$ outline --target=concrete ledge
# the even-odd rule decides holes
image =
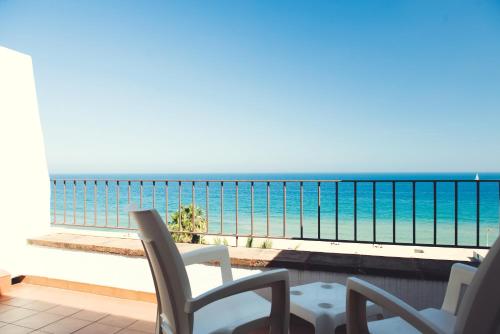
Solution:
[[[28,244],[47,247],[64,249],[85,251],[105,253],[128,256],[144,257],[145,254],[140,240],[135,239],[121,238],[105,237],[71,234],[58,233],[54,234],[51,234],[36,238],[27,239]]]
[[[250,248],[236,247],[229,247],[232,266],[255,267],[276,267],[303,270],[336,272],[406,278],[447,281],[451,267],[456,262],[477,266],[478,262],[471,257],[469,261],[447,259],[428,259],[420,257],[405,257],[338,253],[311,251]],[[57,233],[27,240],[29,244],[39,246],[91,252],[98,252],[126,256],[143,257],[145,253],[139,240],[135,239]],[[180,253],[208,246],[191,244],[178,244]],[[397,246],[403,248],[409,246]]]

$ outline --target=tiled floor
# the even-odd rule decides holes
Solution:
[[[71,333],[82,334],[154,334],[156,304],[129,300],[62,289],[20,283],[13,286],[7,295],[0,296],[0,334],[48,333],[57,334],[67,334]],[[313,326],[304,321],[292,316],[290,334],[305,334],[314,333]],[[253,334],[263,334],[268,332],[264,329]]]
[[[5,334],[43,333],[64,334],[74,333],[83,334],[105,334],[112,333],[137,334],[154,333],[155,304],[127,300],[60,289],[24,284],[19,284],[14,286],[8,294],[0,297],[0,333]]]

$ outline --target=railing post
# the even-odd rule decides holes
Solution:
[[[130,210],[131,194],[131,182],[132,181],[128,180],[127,191],[127,203]],[[132,227],[131,226],[130,213],[128,213],[128,228]]]
[[[106,180],[105,183],[105,225],[107,228],[108,224],[108,180]]]
[[[84,225],[86,225],[86,196],[87,188],[86,184],[87,186],[87,181],[85,180],[83,181],[84,187],[84,197],[83,201],[84,207]]]
[[[192,181],[192,205],[191,203],[192,209],[192,229],[194,229],[190,232],[194,232],[195,230],[195,214],[196,210],[195,205],[195,183],[196,182]]]
[[[119,203],[120,195],[119,182],[117,179],[116,184],[116,226],[119,227],[119,223],[120,209]]]
[[[392,218],[393,238],[393,242],[395,245],[396,241],[396,184],[394,180],[392,183],[392,212]]]
[[[353,203],[354,201],[353,209],[354,227],[354,241],[357,241],[357,183],[358,182],[354,181],[353,186],[353,197],[354,195]]]
[[[205,197],[206,203],[206,233],[208,233],[209,229],[209,183],[207,180],[206,185],[206,192]]]
[[[97,180],[94,180],[94,225],[97,226]]]
[[[300,238],[302,239],[304,238],[303,233],[303,183],[301,180],[300,185]]]
[[[436,181],[433,181],[433,213],[434,217],[433,240],[433,245],[436,245],[437,243],[437,193],[436,187],[437,187]]]
[[[372,228],[373,238],[373,242],[375,245],[376,241],[376,222],[377,218],[376,201],[376,181],[373,181],[372,184],[372,203],[373,201],[372,208],[372,217],[373,223],[372,221],[373,226]]]
[[[270,218],[270,182],[267,182],[267,191],[266,214],[266,234],[267,238],[269,236]]]
[[[76,225],[76,180],[73,180],[73,224]]]
[[[225,182],[221,181],[220,198],[220,208],[221,212],[220,219],[220,233],[222,236],[223,232],[224,208],[224,183]]]
[[[458,183],[456,180],[454,183],[454,245],[457,246],[458,246]]]
[[[178,227],[178,231],[182,231],[182,208],[182,183],[183,182],[179,181],[178,186],[178,222],[179,226]]]
[[[168,183],[170,182],[166,181],[165,182],[165,222],[167,225],[168,227]]]
[[[64,207],[63,206],[64,213],[64,224],[66,224],[66,180],[63,180],[63,197],[64,205],[63,203]]]
[[[142,210],[143,206],[143,180],[141,180],[140,183],[140,207]]]
[[[57,181],[55,180],[53,180],[53,195],[54,193],[53,200],[53,216],[54,214],[53,220],[53,224],[56,224],[57,222],[57,218],[56,220],[57,214],[57,208],[56,210],[57,204]]]
[[[238,185],[238,181],[236,181],[235,184],[235,219],[236,227],[235,225],[236,235],[235,237],[236,247],[238,247],[238,235],[239,237],[238,230],[238,198],[239,194]]]
[[[286,202],[286,182],[283,182],[283,238],[287,237],[286,236],[286,207],[287,203]]]
[[[338,186],[339,188],[339,183],[337,182],[335,182],[335,240],[338,241],[339,239],[339,233],[338,217],[339,219],[338,210],[338,202],[339,204],[338,197],[339,191]]]
[[[318,182],[317,185],[317,197],[318,195],[317,202],[318,200],[317,207],[317,236],[318,240],[321,240],[321,182]]]
[[[412,183],[412,239],[414,245],[416,242],[416,183],[414,180]]]
[[[476,182],[476,246],[479,247],[480,245],[480,182],[478,179]]]
[[[253,237],[254,233],[254,183],[255,182],[251,181],[251,234]]]
[[[156,195],[155,193],[156,191],[156,182],[154,181],[152,181],[152,207],[154,208],[156,207],[155,203],[156,201],[156,197],[155,199]]]

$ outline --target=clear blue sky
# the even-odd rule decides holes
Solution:
[[[10,1],[0,0],[0,44],[29,54],[33,57],[41,116],[50,172],[251,172],[466,171],[500,171],[500,1],[178,1]]]

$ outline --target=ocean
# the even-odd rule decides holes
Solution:
[[[286,237],[300,237],[300,183],[293,180],[356,180],[356,216],[354,212],[354,182],[321,182],[319,197],[317,182],[303,182],[303,237],[327,239],[354,240],[356,219],[356,241],[373,241],[374,228],[373,183],[364,181],[376,180],[376,211],[375,216],[376,242],[393,242],[393,198],[392,183],[383,180],[460,180],[469,181],[474,180],[476,173],[307,173],[301,174],[275,173],[271,174],[53,174],[50,179],[67,180],[65,188],[61,180],[51,190],[52,221],[101,226],[133,227],[134,223],[129,221],[127,210],[130,208],[127,182],[108,181],[106,202],[106,185],[104,181],[98,181],[96,186],[94,180],[286,180],[286,210],[284,210],[284,191],[283,182],[271,182],[269,202],[269,236],[281,237],[285,232]],[[195,203],[208,217],[208,229],[210,233],[236,234],[236,212],[238,216],[238,234],[248,234],[251,230],[251,188],[249,182],[238,182],[238,210],[236,210],[236,187],[234,182],[225,182],[223,193],[224,202],[221,208],[221,186],[219,182],[209,182],[207,215],[206,182],[195,182]],[[415,242],[421,244],[432,244],[434,240],[434,214],[436,215],[436,243],[442,245],[453,245],[455,241],[455,184],[451,182],[436,182],[436,208],[434,213],[434,188],[433,182],[417,182],[415,188]],[[474,246],[476,242],[477,201],[476,182],[459,182],[457,196],[457,244],[464,246]],[[481,246],[489,246],[499,234],[500,182],[480,182],[480,209],[479,240]],[[395,242],[400,243],[413,243],[413,186],[411,182],[395,182]],[[149,208],[154,206],[164,218],[171,219],[171,214],[177,210],[179,205],[179,182],[169,182],[167,192],[166,182],[143,182],[142,208]],[[267,182],[254,182],[254,234],[265,236],[267,232]],[[181,201],[184,206],[192,203],[192,182],[183,182],[181,188]],[[135,207],[140,207],[140,182],[130,182],[130,202]],[[500,173],[480,173],[480,180],[500,180]],[[74,179],[87,180],[86,193],[84,202],[84,183],[80,181],[73,183]],[[338,191],[338,214],[336,210],[336,191]],[[282,224],[286,213],[286,227]]]

